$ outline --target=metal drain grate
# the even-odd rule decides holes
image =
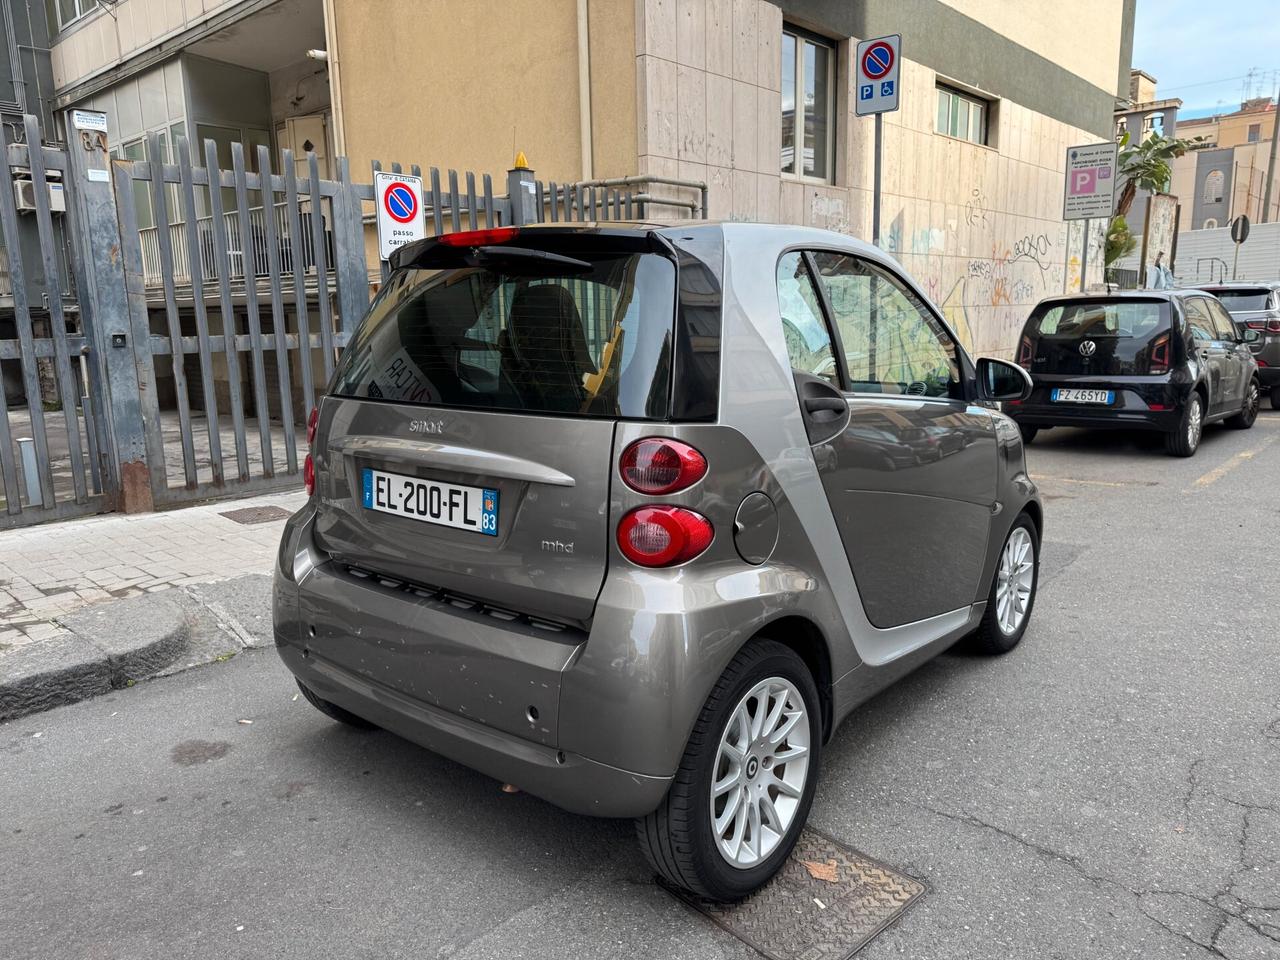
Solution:
[[[765,888],[737,904],[712,903],[671,887],[668,891],[771,960],[847,960],[912,905],[925,892],[925,885],[807,827],[786,864]]]
[[[260,506],[256,507],[248,507],[222,512],[218,514],[242,525],[251,525],[286,519],[290,516],[290,512],[278,506]]]

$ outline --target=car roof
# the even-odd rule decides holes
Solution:
[[[782,246],[813,244],[836,246],[859,253],[873,259],[882,260],[886,255],[882,249],[848,234],[819,228],[791,225],[704,219],[665,220],[660,221],[635,219],[629,220],[572,221],[568,222],[544,222],[522,226],[521,230],[538,231],[573,231],[652,232],[668,237],[677,237],[693,229],[712,229],[721,231],[726,238],[771,240]]]
[[[1063,303],[1076,302],[1173,300],[1196,294],[1204,294],[1202,290],[1190,288],[1179,288],[1177,289],[1153,289],[1104,291],[1063,294],[1045,298],[1039,303]]]

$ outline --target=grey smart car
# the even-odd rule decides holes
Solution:
[[[877,691],[965,637],[980,652],[1006,653],[1021,640],[1036,600],[1042,504],[1025,466],[1020,432],[993,402],[1027,397],[1031,381],[1020,367],[997,359],[972,362],[933,306],[885,253],[843,235],[804,228],[698,222],[693,224],[545,225],[449,235],[403,247],[310,422],[309,501],[286,525],[275,574],[274,625],[279,652],[309,701],[329,716],[354,725],[377,725],[578,814],[634,818],[643,852],[664,878],[709,898],[739,898],[764,883],[786,859],[808,814],[823,748],[841,720]]]

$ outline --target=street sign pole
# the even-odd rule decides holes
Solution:
[[[876,246],[880,245],[882,149],[883,129],[883,113],[876,113],[874,120],[874,149],[873,172],[872,227],[872,243]]]
[[[874,115],[872,207],[871,240],[873,244],[879,246],[881,237],[883,126],[883,113],[898,110],[900,97],[899,81],[901,36],[895,35],[859,42],[855,54],[856,90],[855,112],[857,116]]]
[[[1086,292],[1087,284],[1086,278],[1088,265],[1089,235],[1091,223],[1091,218],[1086,218],[1083,222],[1084,227],[1083,234],[1081,262],[1080,292]]]

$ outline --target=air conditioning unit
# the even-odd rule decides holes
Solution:
[[[14,188],[16,209],[20,212],[34,212],[36,208],[35,182],[31,180],[29,171],[19,169],[15,171]],[[48,194],[50,212],[55,213],[65,213],[67,208],[65,189],[61,179],[61,172],[51,171],[46,174],[46,187]]]

